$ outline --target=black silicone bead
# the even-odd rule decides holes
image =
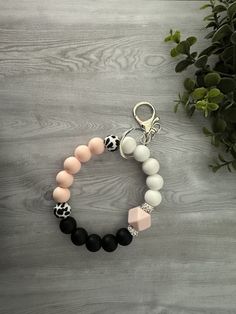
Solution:
[[[129,245],[132,241],[133,240],[133,236],[130,233],[126,228],[122,228],[117,231],[116,236],[117,240],[120,245],[125,246]]]
[[[105,235],[102,239],[102,246],[104,250],[108,252],[112,252],[115,251],[118,245],[118,242],[115,236],[111,234],[109,234]]]
[[[71,216],[65,219],[61,220],[60,225],[60,229],[63,233],[68,234],[72,233],[76,228],[76,220],[72,217]]]
[[[93,252],[97,252],[101,247],[101,240],[100,236],[99,236],[95,234],[91,234],[90,237],[89,235],[86,241],[86,246],[89,251]]]
[[[71,235],[71,240],[75,245],[80,246],[84,244],[85,244],[86,241],[88,236],[87,231],[83,228],[77,228]]]

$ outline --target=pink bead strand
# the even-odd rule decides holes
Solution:
[[[103,139],[98,137],[96,137],[92,138],[88,143],[88,146],[92,154],[99,155],[103,153],[105,149],[104,141]]]
[[[56,187],[53,192],[53,199],[58,203],[62,203],[67,202],[70,198],[70,190],[66,188]]]
[[[84,163],[90,160],[92,155],[90,150],[88,146],[86,145],[80,145],[75,149],[74,154],[75,156],[80,162]]]

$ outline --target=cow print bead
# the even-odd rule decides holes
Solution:
[[[115,151],[119,148],[120,142],[119,138],[117,136],[113,135],[111,135],[107,136],[104,140],[104,143],[107,150],[110,151]]]
[[[58,218],[62,218],[64,219],[70,216],[71,212],[71,206],[67,203],[57,203],[57,204],[54,208],[54,215]]]

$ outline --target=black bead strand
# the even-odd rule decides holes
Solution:
[[[92,235],[89,235],[86,241],[86,246],[89,251],[94,252],[98,252],[96,251],[100,250],[101,246],[101,239],[99,235],[95,234],[90,234]]]
[[[72,217],[71,216],[67,217],[67,218],[60,221],[60,229],[63,233],[67,234],[71,234],[76,228],[76,220]]]
[[[83,228],[77,228],[71,235],[71,240],[75,245],[80,246],[86,243],[87,237],[88,239],[88,234],[86,230]]]
[[[123,246],[127,246],[128,245],[132,242],[133,238],[133,237],[128,230],[129,229],[123,228],[122,228],[117,231],[116,236],[118,243]]]
[[[115,236],[111,234],[109,234],[105,235],[102,239],[102,245],[103,249],[107,252],[111,252],[115,251],[118,245],[118,242]]]

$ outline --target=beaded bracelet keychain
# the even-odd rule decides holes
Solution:
[[[132,241],[134,236],[137,236],[139,231],[143,231],[151,226],[151,213],[155,207],[161,203],[162,198],[159,191],[163,185],[163,179],[158,173],[160,167],[158,160],[150,156],[150,151],[147,146],[151,141],[156,133],[159,133],[160,129],[159,119],[156,115],[155,109],[149,102],[139,102],[133,109],[133,114],[140,126],[139,128],[132,128],[126,131],[120,138],[114,135],[109,135],[104,139],[97,137],[91,139],[87,145],[80,145],[74,150],[74,155],[67,158],[64,162],[64,169],[57,174],[56,181],[58,185],[53,192],[53,198],[57,204],[54,208],[54,213],[56,217],[61,218],[60,224],[60,228],[63,233],[71,235],[71,241],[78,246],[85,244],[88,250],[92,252],[98,251],[101,247],[108,252],[112,252],[116,249],[118,245],[125,246],[129,245]],[[143,172],[147,175],[146,182],[148,189],[145,193],[144,198],[144,203],[128,210],[128,224],[127,228],[122,228],[117,231],[115,235],[109,234],[102,237],[96,234],[92,234],[88,235],[87,231],[81,227],[77,227],[77,221],[71,216],[71,206],[67,203],[70,197],[70,192],[68,188],[72,185],[74,179],[73,175],[79,172],[81,165],[89,161],[93,155],[100,155],[106,150],[110,152],[119,151],[122,157],[126,159],[132,158],[141,163]],[[142,106],[148,106],[152,111],[152,117],[143,121],[137,116],[137,109]],[[135,130],[142,131],[142,137],[137,141],[132,137],[127,135]]]

